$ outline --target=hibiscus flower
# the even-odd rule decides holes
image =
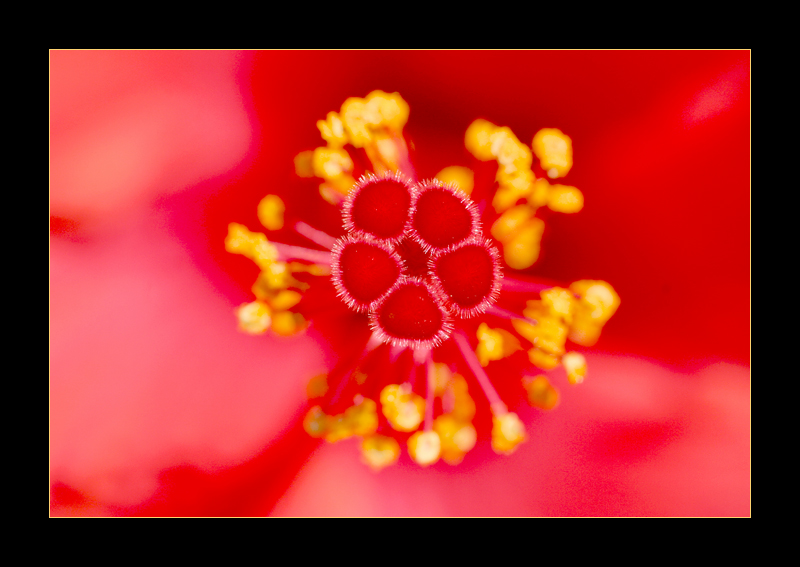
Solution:
[[[240,515],[748,515],[749,509],[749,54],[745,52],[275,52],[257,53],[53,52],[51,64],[51,454],[52,514]],[[306,379],[333,366],[341,351],[332,335],[309,333],[282,339],[237,334],[231,311],[246,300],[258,269],[225,252],[222,244],[231,221],[257,227],[257,205],[266,193],[284,196],[288,210],[301,206],[311,182],[294,175],[296,153],[320,145],[314,124],[347,98],[375,91],[399,92],[411,108],[406,131],[420,178],[432,177],[446,165],[469,166],[464,131],[478,117],[509,128],[524,141],[544,127],[557,127],[571,136],[576,161],[566,180],[581,190],[586,204],[580,214],[550,217],[540,257],[527,273],[565,284],[588,277],[612,282],[624,302],[587,358],[590,372],[582,385],[562,388],[561,405],[549,412],[515,405],[530,438],[509,457],[496,456],[485,438],[455,468],[443,462],[422,470],[406,458],[376,474],[360,463],[350,442],[320,446],[303,431]],[[342,228],[322,216],[304,219],[332,235]]]

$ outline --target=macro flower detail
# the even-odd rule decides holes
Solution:
[[[544,227],[543,210],[575,214],[585,203],[578,188],[548,181],[567,175],[573,165],[572,140],[558,129],[544,128],[535,135],[529,148],[508,129],[479,118],[466,130],[465,147],[479,161],[496,161],[495,187],[476,187],[472,170],[458,166],[445,167],[434,179],[418,180],[403,133],[410,109],[400,95],[374,91],[365,98],[351,98],[316,124],[327,145],[298,155],[294,164],[300,177],[321,177],[320,203],[341,218],[342,234],[330,235],[307,223],[302,210],[292,211],[275,195],[267,195],[258,206],[258,218],[267,230],[282,230],[285,214],[296,219],[288,227],[313,244],[305,247],[274,242],[238,223],[230,223],[225,249],[251,259],[261,271],[252,289],[256,300],[238,307],[239,328],[246,333],[290,335],[309,327],[334,328],[338,325],[349,334],[337,365],[328,374],[312,378],[307,389],[311,405],[303,422],[307,434],[333,442],[360,436],[362,460],[376,471],[399,460],[403,443],[412,459],[423,467],[441,460],[457,465],[483,436],[474,419],[485,412],[472,396],[480,389],[491,414],[491,445],[498,454],[511,454],[527,437],[522,419],[505,404],[494,385],[494,380],[514,381],[533,406],[546,411],[556,406],[559,394],[552,382],[563,378],[577,385],[588,375],[585,356],[568,348],[568,342],[591,347],[598,339],[602,328],[619,306],[620,298],[606,281],[584,279],[564,287],[548,285],[512,272],[532,267],[538,257]],[[492,361],[507,360],[503,376],[493,376]]]

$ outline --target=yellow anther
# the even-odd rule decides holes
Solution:
[[[328,416],[325,414],[319,406],[313,406],[306,415],[303,422],[304,430],[312,437],[319,438],[325,435],[327,431]]]
[[[335,112],[329,112],[325,120],[319,120],[316,125],[320,131],[322,138],[326,140],[331,147],[342,147],[347,143],[348,139],[344,129],[344,125],[339,115]]]
[[[476,352],[481,365],[485,367],[492,360],[500,360],[503,356],[503,336],[496,330],[490,329],[486,323],[481,323],[477,332],[477,337],[479,341]]]
[[[286,309],[285,305],[291,302],[291,299],[295,297],[293,292],[289,295],[281,295],[282,291],[287,287],[301,285],[292,276],[285,263],[281,262],[277,262],[270,265],[264,270],[259,275],[251,289],[257,298],[270,304],[276,310],[282,310]],[[279,306],[275,307],[276,299]]]
[[[506,127],[496,129],[490,136],[491,144],[491,153],[496,159],[501,169],[506,174],[512,174],[518,171],[530,169],[532,162],[532,157],[531,150],[519,141],[510,129]]]
[[[269,302],[271,307],[276,311],[285,311],[295,306],[301,300],[302,296],[301,294],[295,291],[287,290],[281,290]]]
[[[512,238],[516,232],[520,230],[534,219],[535,210],[526,204],[522,204],[514,207],[507,210],[496,220],[491,229],[491,234],[499,241],[504,242]]]
[[[572,322],[572,313],[575,306],[575,298],[569,290],[558,287],[554,287],[541,292],[542,304],[549,310],[552,315],[559,317],[568,325]]]
[[[278,290],[287,288],[292,285],[295,281],[291,274],[287,264],[284,262],[273,262],[264,266],[260,265],[262,271],[259,277],[263,275],[264,281],[268,289]]]
[[[363,462],[368,465],[374,470],[378,471],[394,463],[398,460],[400,452],[400,447],[397,441],[393,438],[379,435],[374,435],[363,440],[361,445],[362,457]]]
[[[374,434],[378,427],[377,404],[372,400],[367,398],[362,400],[345,411],[345,417],[349,424],[352,435],[367,436]]]
[[[469,394],[466,380],[461,376],[457,374],[453,376],[452,389],[448,391],[452,393],[452,397],[448,396],[448,406],[446,411],[450,413],[457,419],[462,422],[471,422],[475,415],[476,411],[476,404]],[[443,407],[445,401],[443,398]]]
[[[528,197],[532,189],[535,178],[532,172],[528,169],[520,170],[509,176],[498,174],[498,180],[500,184],[493,198],[492,204],[496,212],[500,213],[507,210],[513,206],[521,199]]]
[[[332,180],[347,174],[353,170],[353,163],[348,153],[342,148],[319,147],[314,150],[312,162],[313,171],[316,176],[328,180]]]
[[[257,210],[258,217],[263,226],[269,230],[278,230],[284,226],[284,218],[285,206],[282,200],[277,195],[267,195],[259,202]]]
[[[344,102],[341,108],[340,115],[342,120],[350,142],[354,146],[358,148],[363,147],[371,141],[372,137],[372,130],[369,126],[374,126],[380,122],[380,115],[375,108],[368,107],[365,100],[357,97],[351,97]]]
[[[516,449],[517,445],[526,440],[524,425],[515,413],[509,412],[502,415],[497,415],[493,416],[492,442],[492,447],[495,452],[503,454],[510,454]]]
[[[453,375],[448,366],[443,363],[433,363],[433,368],[431,373],[427,378],[434,381],[434,395],[440,397],[445,393],[453,378]]]
[[[435,431],[420,431],[413,434],[408,441],[408,450],[411,458],[421,466],[428,466],[437,462],[440,456],[441,448],[441,444],[439,436]]]
[[[520,270],[528,268],[534,264],[539,257],[541,239],[544,229],[544,222],[537,218],[533,218],[518,231],[505,241],[503,243],[504,260],[509,267]]]
[[[300,262],[290,262],[288,266],[291,272],[295,273],[298,272],[305,272],[315,276],[329,276],[331,273],[330,266],[318,264],[304,264]]]
[[[582,193],[578,189],[574,187],[556,184],[552,186],[547,198],[547,206],[552,210],[556,212],[567,213],[577,213],[583,208],[584,200]]]
[[[534,217],[535,209],[525,203],[511,208],[506,211],[496,220],[491,229],[491,234],[503,244],[504,258],[507,264],[513,269],[524,269],[530,267],[536,260],[539,254],[541,237],[544,230],[544,223],[539,219]]]
[[[579,353],[575,352],[569,352],[563,356],[561,361],[564,366],[568,378],[571,384],[577,384],[583,382],[587,371],[587,365],[585,357]]]
[[[266,261],[272,261],[277,260],[278,254],[277,249],[269,243],[266,237],[263,233],[252,232],[243,225],[236,223],[230,223],[228,229],[228,234],[225,240],[225,247],[227,251],[232,253],[241,254],[251,259],[262,258]]]
[[[494,360],[499,360],[510,355],[520,349],[520,345],[518,340],[514,335],[503,329],[491,329],[485,323],[481,323],[477,332],[479,342],[476,353],[482,366],[487,366],[489,361]]]
[[[582,280],[571,284],[570,289],[578,298],[576,304],[574,320],[570,330],[569,337],[573,342],[586,346],[593,346],[599,338],[603,326],[616,311],[620,302],[619,296],[607,282],[591,280]]]
[[[275,263],[278,257],[278,251],[276,247],[269,242],[264,234],[249,231],[245,226],[237,223],[230,223],[228,234],[225,241],[225,247],[227,251],[232,253],[241,254],[252,260],[263,270]]]
[[[303,330],[306,327],[304,318],[299,314],[286,311],[283,311],[274,313],[272,320],[272,329],[274,333],[283,336],[290,336]]]
[[[470,422],[465,423],[460,421],[450,414],[442,414],[434,422],[433,428],[439,436],[441,445],[441,457],[449,464],[454,465],[460,463],[466,453],[474,447],[477,439],[477,434],[475,429]]]
[[[409,384],[398,385],[394,384],[385,387],[381,392],[380,399],[383,414],[395,430],[406,432],[415,431],[423,421],[425,409],[425,399],[412,392]]]
[[[474,427],[471,423],[464,423],[453,436],[452,441],[456,448],[463,453],[466,453],[474,448],[477,440],[477,433]]]
[[[306,389],[308,399],[318,398],[323,396],[328,392],[327,375],[325,374],[319,374],[319,375],[312,377],[309,381]]]
[[[295,171],[298,176],[304,178],[309,178],[314,177],[313,161],[314,151],[309,149],[308,151],[304,151],[295,156],[294,161]]]
[[[262,334],[268,330],[273,320],[271,316],[271,311],[267,304],[257,300],[250,303],[244,304],[236,309],[236,314],[238,321],[238,326],[240,330],[249,334]]]
[[[353,436],[351,424],[344,413],[327,417],[324,436],[326,441],[331,443],[335,443],[341,440],[349,438]]]
[[[556,318],[540,316],[534,326],[529,323],[524,321],[513,321],[515,329],[538,349],[550,354],[558,356],[564,353],[564,348],[568,333],[568,328],[563,322]]]
[[[468,128],[465,135],[465,146],[469,152],[482,161],[488,161],[494,159],[494,155],[492,152],[492,134],[497,130],[497,126],[483,119],[476,119]]]
[[[529,361],[542,370],[550,370],[558,366],[559,362],[559,358],[558,357],[543,351],[538,348],[533,348],[528,351]]]
[[[558,129],[545,128],[537,132],[534,137],[532,143],[533,151],[540,161],[542,167],[547,173],[549,178],[563,177],[568,173],[572,166],[573,161],[572,146],[572,142],[570,138]]]
[[[539,208],[546,205],[550,194],[551,186],[546,179],[538,179],[533,182],[530,193],[528,197],[528,204],[535,209]]]
[[[604,281],[590,280],[580,280],[570,285],[570,289],[575,295],[579,297],[582,304],[588,307],[589,315],[593,320],[606,322],[614,314],[620,303],[620,298],[611,285]]]
[[[405,100],[396,92],[390,94],[377,90],[368,94],[366,98],[366,105],[369,110],[368,114],[374,118],[377,114],[378,118],[374,125],[379,125],[399,133],[407,122],[409,115],[409,107]]]
[[[474,172],[466,167],[456,166],[450,166],[441,170],[435,177],[439,180],[445,183],[451,183],[460,191],[469,196],[474,188]]]
[[[557,390],[550,383],[544,375],[539,375],[533,378],[527,377],[523,379],[523,385],[527,392],[529,401],[532,406],[542,409],[549,410],[553,408],[557,405],[559,395]]]

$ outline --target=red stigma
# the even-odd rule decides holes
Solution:
[[[373,241],[361,240],[354,237],[346,237],[336,242],[332,252],[332,278],[339,294],[350,307],[362,313],[368,310],[395,285],[401,273],[402,263],[399,257],[390,246]]]
[[[397,242],[403,235],[407,227],[411,210],[412,198],[412,187],[400,174],[391,174],[383,177],[369,176],[362,177],[352,190],[344,208],[344,222],[346,230],[354,234],[359,234],[389,242]]]
[[[473,202],[466,196],[455,189],[436,180],[418,184],[414,205],[415,209],[412,222],[412,230],[423,248],[439,250],[461,243],[470,236],[481,234],[478,212]]]
[[[439,291],[447,298],[451,308],[462,318],[468,318],[484,312],[494,301],[499,293],[502,276],[499,264],[499,254],[487,239],[471,239],[462,244],[437,254],[429,261],[434,283]]]
[[[449,338],[453,327],[450,316],[468,318],[485,311],[497,298],[502,278],[497,250],[482,235],[477,209],[469,198],[455,189],[436,180],[428,181],[412,186],[399,174],[389,174],[382,177],[366,176],[359,181],[344,204],[344,225],[349,235],[337,241],[332,253],[332,278],[341,298],[353,310],[369,313],[373,332],[383,341],[400,347],[431,348]]]
[[[452,326],[444,309],[424,281],[409,278],[400,282],[397,287],[390,292],[372,315],[371,322],[374,331],[392,339],[392,343],[399,346],[412,346],[418,348],[428,348],[436,346],[449,336]]]

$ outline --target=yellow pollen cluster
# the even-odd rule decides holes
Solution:
[[[436,462],[441,458],[451,465],[460,463],[468,451],[474,448],[477,438],[477,433],[472,423],[476,410],[475,404],[468,392],[466,380],[458,374],[453,374],[445,364],[435,363],[428,379],[433,381],[434,395],[442,399],[443,413],[434,420],[431,429],[417,430],[422,424],[426,406],[425,399],[411,392],[409,384],[387,386],[381,393],[382,410],[390,425],[396,430],[406,432],[414,432],[408,440],[407,445],[409,454],[413,460],[422,466],[427,466]]]
[[[329,112],[324,120],[317,121],[317,126],[327,145],[308,152],[301,153],[295,160],[295,167],[298,174],[303,177],[315,176],[325,180],[320,187],[320,194],[330,203],[337,204],[348,194],[355,181],[352,175],[354,164],[349,154],[345,149],[346,145],[364,149],[376,174],[399,170],[403,161],[407,156],[407,150],[401,132],[409,117],[409,106],[398,93],[387,93],[377,90],[368,94],[366,98],[350,97],[343,103],[339,112]]]
[[[411,391],[411,387],[408,383],[400,385],[395,384],[386,386],[379,395],[383,413],[389,423],[395,430],[405,432],[416,431],[422,422],[425,412],[425,399]]]
[[[517,415],[512,412],[507,412],[500,415],[493,415],[492,442],[492,446],[495,452],[502,454],[511,454],[519,444],[525,441],[526,437],[524,425]]]
[[[451,184],[466,195],[470,195],[474,187],[474,172],[468,168],[460,166],[450,166],[441,170],[435,177],[437,179],[447,184]]]
[[[467,452],[474,448],[477,438],[477,433],[472,423],[476,410],[475,402],[469,395],[466,381],[461,375],[451,373],[448,367],[443,364],[435,364],[436,372],[440,378],[436,383],[442,387],[437,388],[436,395],[441,397],[443,413],[434,420],[433,431],[438,435],[440,442],[440,457],[449,464],[456,465],[462,461]]]
[[[580,382],[585,374],[585,359],[576,353],[566,353],[565,348],[567,338],[578,344],[588,346],[594,343],[599,337],[602,327],[615,312],[619,304],[619,297],[610,285],[603,281],[582,280],[572,284],[569,289],[554,287],[541,292],[541,300],[529,301],[523,313],[527,320],[517,319],[512,322],[515,330],[534,346],[528,352],[530,361],[539,368],[550,370],[563,363],[571,382],[576,383]],[[566,361],[570,362],[569,369]]]
[[[545,206],[556,212],[575,213],[583,208],[583,196],[577,188],[564,185],[550,185],[546,179],[537,179],[532,170],[532,152],[525,144],[521,143],[508,127],[499,127],[483,119],[478,119],[471,124],[465,135],[465,147],[477,158],[485,161],[496,160],[498,164],[496,179],[499,184],[492,203],[497,213],[502,213],[491,229],[491,233],[503,246],[505,262],[512,268],[523,269],[530,267],[538,259],[544,224],[535,215],[539,208]],[[533,138],[533,151],[550,177],[565,176],[572,164],[571,140],[560,131],[544,128]]]
[[[549,381],[545,375],[539,375],[533,378],[523,378],[523,386],[528,394],[528,399],[530,404],[535,407],[546,410],[552,409],[557,405],[559,396],[558,391]]]
[[[289,311],[301,300],[301,295],[298,291],[287,288],[302,289],[302,284],[292,277],[292,273],[298,271],[306,271],[310,268],[298,263],[289,263],[278,260],[279,255],[276,247],[268,241],[263,233],[251,232],[243,225],[230,222],[228,234],[225,241],[225,247],[228,252],[242,255],[254,261],[261,270],[252,290],[257,300],[241,305],[236,311],[240,330],[250,334],[262,334],[270,329],[276,334],[286,336],[294,334],[305,328],[305,322],[301,315]],[[274,221],[279,210],[282,224],[283,203],[274,195],[265,208],[270,210],[262,214]],[[260,205],[259,216],[262,217]]]
[[[476,350],[476,354],[481,365],[485,368],[491,360],[499,360],[508,356],[521,349],[520,341],[511,333],[503,329],[492,329],[485,323],[481,323],[477,332],[477,336],[479,343]]]
[[[428,466],[434,464],[440,458],[441,450],[441,441],[438,433],[434,431],[417,431],[408,439],[408,448],[409,454],[413,460],[422,466]]]
[[[477,440],[477,432],[471,422],[459,420],[454,414],[443,414],[436,418],[434,422],[433,428],[440,440],[441,448],[441,456],[448,464],[455,465],[460,463],[463,459],[467,452],[474,448]]]
[[[572,144],[571,139],[558,129],[545,128],[537,132],[532,141],[532,147],[533,151],[539,159],[542,167],[547,173],[550,178],[564,177],[573,165]]]
[[[314,406],[307,414],[304,420],[304,430],[313,437],[324,437],[326,441],[332,443],[355,436],[367,437],[373,435],[378,427],[377,404],[372,400],[358,396],[352,405],[342,413],[334,415],[326,415],[319,406]]]
[[[362,460],[374,470],[379,470],[394,463],[398,460],[400,453],[400,445],[396,440],[390,437],[379,435],[374,435],[363,439],[361,447],[362,455]]]

